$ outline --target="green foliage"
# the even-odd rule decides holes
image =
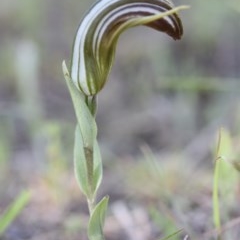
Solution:
[[[93,160],[94,160],[93,178],[93,185],[94,195],[96,195],[98,189],[101,183],[102,179],[102,160],[100,151],[99,146],[97,141],[95,141],[94,146]]]
[[[82,138],[79,126],[76,127],[75,136],[74,157],[75,170],[75,174],[79,185],[83,193],[91,199],[95,196],[97,190],[101,182],[102,176],[102,169],[101,156],[97,141],[96,143],[95,141],[93,152],[93,167],[93,172],[90,173],[87,165],[88,161],[86,158],[85,153],[83,146]]]
[[[23,191],[8,208],[0,218],[0,234],[1,236],[4,232],[14,220],[21,212],[22,210],[26,205],[29,202],[31,195],[29,191]]]
[[[86,159],[84,151],[82,138],[79,126],[77,126],[75,132],[75,136],[74,155],[74,165],[75,175],[78,183],[81,190],[86,196],[90,196],[91,194],[91,189],[89,185],[88,178],[87,162]]]
[[[220,160],[218,164],[220,177],[219,182],[221,187],[220,191],[223,196],[224,194],[224,198],[228,198],[228,200],[230,200],[229,195],[233,192],[232,186],[236,185],[236,181],[238,177],[238,173],[233,167],[233,162],[235,158],[236,153],[233,147],[232,139],[228,130],[223,128],[221,128],[219,132],[219,136],[218,141],[216,156],[216,163],[219,159]]]
[[[178,233],[182,232],[182,229],[176,231],[177,227],[173,219],[165,213],[160,211],[154,207],[150,209],[150,214],[156,226],[164,233],[162,234],[167,236],[163,238],[160,240],[172,239],[176,240],[180,240],[180,238],[178,235]],[[168,234],[172,232],[172,234]]]
[[[51,195],[55,200],[55,201],[59,203],[65,201],[67,197],[66,195],[62,196],[62,191],[63,187],[66,183],[67,171],[68,168],[71,163],[67,161],[67,154],[66,147],[63,147],[63,143],[62,134],[65,131],[63,126],[59,122],[55,121],[48,121],[46,122],[42,122],[41,133],[42,140],[47,142],[44,153],[42,158],[39,158],[40,160],[45,159],[45,164],[44,166],[45,170],[43,178],[44,183],[46,183],[51,193]]]
[[[167,236],[161,239],[162,240],[166,240],[171,239],[175,236],[182,232],[182,229],[178,230]]]
[[[11,136],[12,136],[13,127],[12,124],[11,120],[7,117],[2,119],[0,115],[0,179],[2,179],[7,172],[6,170],[8,169],[9,165],[9,159],[11,155],[12,149],[12,144],[13,144]]]
[[[221,228],[221,218],[226,219],[226,209],[225,208],[231,204],[233,200],[234,196],[234,186],[236,186],[239,178],[238,173],[234,168],[232,163],[232,159],[234,159],[234,151],[232,145],[232,141],[229,131],[223,128],[222,128],[219,131],[219,135],[218,137],[216,155],[214,172],[213,183],[213,194],[212,198],[213,204],[213,219],[214,225],[220,232]],[[224,208],[220,206],[220,198],[223,203]]]
[[[79,127],[80,127],[81,133],[83,139],[84,147],[89,147],[87,148],[93,149],[94,142],[96,138],[97,132],[97,128],[95,120],[92,116],[92,115],[87,106],[85,102],[85,97],[76,87],[71,79],[67,68],[65,62],[63,62],[63,66],[62,64],[64,76],[71,95],[76,115]]]
[[[191,192],[198,193],[203,200],[203,206],[209,199],[209,193],[212,189],[206,183],[206,179],[212,177],[212,173],[204,168],[203,172],[196,176],[194,170],[189,165],[200,157],[186,158],[179,160],[186,166],[178,168],[183,174],[189,170],[193,172],[195,178],[190,182],[204,182],[206,186],[189,187],[189,191],[185,191],[186,180],[181,174],[179,179],[175,171],[169,171],[167,164],[175,162],[182,157],[181,153],[175,151],[196,138],[201,134],[202,128],[208,126],[211,120],[232,119],[239,126],[239,121],[235,119],[235,115],[240,110],[235,108],[239,103],[239,69],[237,61],[239,57],[238,45],[239,37],[239,18],[240,8],[239,2],[235,0],[223,1],[215,0],[211,1],[191,1],[192,9],[182,16],[185,26],[185,38],[180,42],[176,44],[171,41],[161,41],[155,32],[152,38],[145,35],[146,29],[139,29],[131,31],[123,36],[118,52],[114,78],[122,80],[105,91],[104,111],[99,114],[99,124],[103,126],[102,139],[106,138],[107,132],[108,143],[112,144],[112,140],[116,138],[122,144],[121,135],[129,144],[127,150],[131,148],[131,153],[135,151],[134,147],[138,142],[138,138],[132,134],[139,128],[138,121],[142,123],[154,104],[160,98],[167,103],[155,111],[153,116],[165,118],[167,122],[169,115],[165,115],[165,108],[169,111],[171,121],[166,125],[161,120],[158,127],[160,134],[154,133],[154,138],[148,138],[152,148],[152,141],[160,145],[158,150],[161,157],[157,169],[154,164],[152,170],[141,178],[143,174],[133,175],[130,183],[124,178],[125,185],[124,192],[132,185],[138,185],[139,192],[135,191],[134,199],[142,198],[145,204],[150,199],[165,200],[173,214],[177,212],[171,202],[177,201],[180,194],[174,195],[176,190],[175,186],[182,191],[188,201],[196,201]],[[30,129],[24,130],[26,123],[37,116],[32,114],[37,106],[25,115],[19,107],[16,82],[13,65],[15,56],[14,50],[23,39],[32,39],[41,52],[41,86],[32,92],[33,78],[26,82],[24,78],[23,87],[28,97],[36,92],[42,92],[40,101],[44,101],[44,113],[43,118],[55,118],[61,131],[70,138],[69,132],[72,132],[72,126],[66,131],[62,127],[62,121],[71,121],[71,117],[64,112],[72,113],[69,109],[59,112],[59,106],[68,102],[65,95],[58,96],[59,92],[64,92],[63,86],[58,80],[61,76],[59,70],[59,58],[66,55],[67,44],[71,41],[76,21],[86,8],[96,0],[71,1],[67,2],[56,0],[50,1],[28,0],[21,2],[17,0],[2,1],[1,8],[1,30],[2,34],[0,63],[1,81],[1,109],[0,118],[7,116],[10,128],[1,122],[0,131],[0,163],[1,195],[5,194],[5,188],[8,183],[6,177],[15,161],[7,161],[11,158],[17,158],[19,175],[13,176],[18,180],[23,171],[27,171],[21,161],[22,151],[19,155],[19,143],[23,144],[24,136]],[[236,150],[232,149],[230,155],[223,153],[219,154],[215,163],[214,182],[214,208],[220,223],[224,224],[228,221],[227,217],[232,213],[236,214],[235,209],[238,203],[234,194],[238,173],[232,169],[232,165],[239,170],[239,154],[235,155]],[[52,182],[59,178],[63,181],[67,180],[61,175],[68,173],[70,164],[58,166],[61,155],[61,150],[68,154],[68,141],[65,147],[48,141],[49,159],[56,158],[47,167],[47,173]],[[157,217],[153,219],[155,225],[160,226],[163,235],[173,232],[179,226],[156,207],[153,211],[158,215],[159,221],[157,225]],[[129,121],[138,110],[142,111],[142,119],[137,117],[133,128],[129,131],[120,130],[116,127],[112,127],[116,122],[123,126],[125,121],[129,128]],[[129,162],[133,162],[133,168],[137,173],[151,164],[147,162],[140,166],[135,156]],[[239,146],[239,132],[231,125],[235,137],[229,137],[230,145]],[[114,171],[111,167],[115,164],[111,153],[106,171]],[[97,175],[92,184],[96,190],[100,180]],[[74,169],[83,178],[83,169],[79,166]],[[36,128],[38,134],[42,135],[42,121]],[[115,165],[117,170],[124,166],[121,160]],[[166,158],[169,150],[175,155],[172,159]],[[117,152],[122,154],[127,148],[118,147]],[[152,136],[148,128],[139,130]],[[70,203],[74,195],[65,194]],[[147,189],[142,187],[150,180],[151,184]],[[186,219],[193,209],[189,208],[186,212]],[[34,108],[31,96],[27,102]],[[183,114],[185,109],[189,110],[188,118]],[[197,122],[204,119],[203,124],[199,127]],[[41,40],[46,41],[46,45],[42,48]],[[60,192],[64,189],[63,184],[59,184]],[[31,181],[34,176],[30,174],[27,180]],[[180,109],[178,103],[179,99],[183,101]],[[124,176],[130,173],[126,167]],[[107,182],[112,174],[106,174]],[[201,165],[207,165],[206,161],[201,161]],[[193,123],[193,133],[191,126],[187,122]],[[16,129],[20,129],[21,133],[15,133]],[[109,191],[116,190],[111,188],[107,185]],[[85,151],[78,145],[79,151]],[[184,119],[185,126],[179,119]],[[57,105],[53,110],[51,104]],[[171,132],[177,128],[179,132]],[[135,41],[137,35],[140,41]],[[118,110],[112,108],[118,106]],[[106,129],[110,122],[110,128]],[[126,105],[126,101],[131,103]],[[56,183],[51,190],[56,187]],[[117,132],[121,133],[118,137]]]
[[[108,199],[109,199],[108,197],[104,197],[95,207],[91,215],[89,223],[88,232],[88,236],[90,240],[103,240],[105,239],[103,233],[103,227],[105,219],[106,209],[107,211]]]
[[[7,139],[0,138],[0,171],[1,173],[3,169],[5,169],[6,164],[7,166],[7,160],[9,157],[10,149],[9,151],[10,145],[9,140]],[[1,129],[0,131],[2,131]]]
[[[221,228],[220,212],[219,201],[219,191],[218,193],[219,185],[219,181],[218,183],[219,177],[219,173],[220,163],[221,163],[220,159],[218,159],[215,164],[214,174],[213,187],[213,221],[216,228],[219,229]]]
[[[85,101],[84,95],[79,92],[73,83],[70,77],[67,69],[65,63],[63,63],[63,70],[69,89],[75,109],[78,122],[75,133],[74,161],[75,165],[75,173],[80,187],[83,192],[88,198],[93,199],[100,184],[102,177],[102,170],[101,157],[98,145],[96,141],[97,129],[96,122]]]

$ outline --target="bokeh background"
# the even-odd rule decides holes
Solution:
[[[211,202],[214,149],[218,130],[222,125],[231,132],[235,153],[239,152],[240,132],[240,6],[238,0],[217,0],[205,1],[174,0],[175,5],[189,4],[192,8],[180,13],[184,27],[184,35],[181,41],[174,41],[165,35],[144,27],[139,27],[129,30],[122,35],[118,45],[115,62],[107,84],[99,96],[97,120],[99,131],[98,137],[103,155],[104,167],[104,177],[99,196],[110,195],[110,205],[105,228],[106,238],[110,240],[145,240],[158,239],[179,229],[184,229],[182,233],[172,239],[182,239],[187,234],[193,239],[214,239]],[[18,218],[14,221],[1,238],[7,240],[37,240],[86,239],[86,228],[88,213],[84,197],[78,189],[73,174],[72,154],[74,130],[76,121],[70,97],[62,74],[61,65],[63,59],[70,63],[72,42],[78,25],[85,11],[93,4],[94,0],[33,0],[1,0],[0,15],[0,215],[15,198],[24,190],[31,190],[31,199]],[[229,180],[230,189],[223,207],[223,221],[229,227],[224,239],[235,240],[239,238],[240,221],[232,221],[240,216],[238,183]]]

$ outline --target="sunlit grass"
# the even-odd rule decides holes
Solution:
[[[23,191],[5,211],[1,216],[0,214],[0,236],[1,236],[15,219],[21,212],[22,210],[30,200],[31,195],[29,191]]]

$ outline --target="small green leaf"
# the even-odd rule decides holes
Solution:
[[[108,203],[108,197],[104,197],[96,206],[93,211],[89,222],[88,231],[88,236],[90,240],[104,240],[103,229],[105,218],[106,211]]]
[[[95,141],[94,147],[94,151],[93,155],[94,159],[94,166],[93,179],[93,183],[94,193],[95,195],[101,183],[102,179],[102,160],[100,151],[99,146],[97,141]]]
[[[87,173],[88,175],[86,159],[84,151],[82,135],[81,134],[79,126],[77,125],[75,132],[75,136],[74,153],[74,165],[75,175],[80,188],[83,193],[87,196],[89,196],[90,192],[90,187],[88,182],[88,178]]]
[[[92,199],[95,195],[100,184],[102,179],[102,163],[100,151],[98,144],[96,140],[95,141],[93,152],[93,167],[90,162],[92,160],[90,159],[87,160],[85,154],[84,150],[82,137],[79,126],[77,125],[75,132],[74,158],[74,165],[75,175],[78,183],[81,190],[88,198]],[[87,165],[89,162],[89,166]]]
[[[8,227],[20,213],[29,201],[31,196],[30,191],[23,191],[10,206],[0,218],[0,235],[4,233],[4,232]]]
[[[92,150],[93,150],[94,141],[95,141],[97,134],[97,128],[95,120],[92,115],[87,106],[85,102],[85,97],[82,92],[78,90],[70,77],[68,70],[66,66],[65,61],[63,61],[62,67],[64,75],[65,78],[67,83],[73,103],[77,119],[81,132],[84,145],[84,147],[88,148]]]

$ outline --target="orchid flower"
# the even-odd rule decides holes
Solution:
[[[87,96],[94,96],[102,89],[107,80],[114,58],[117,41],[121,33],[129,28],[140,25],[144,25],[165,33],[172,37],[174,39],[180,39],[183,33],[182,23],[176,12],[173,9],[174,7],[170,0],[100,0],[92,6],[90,10],[85,16],[79,26],[74,40],[71,65],[71,78],[75,84],[75,86]],[[185,7],[182,5],[181,9]]]
[[[63,71],[72,99],[77,119],[77,125],[75,133],[74,158],[74,166],[76,178],[80,188],[85,195],[87,199],[90,216],[88,227],[88,234],[89,240],[104,240],[103,230],[104,220],[108,203],[108,197],[106,196],[96,204],[96,195],[102,179],[102,163],[97,138],[97,125],[95,119],[95,115],[97,104],[96,97],[99,92],[104,86],[106,82],[113,63],[117,42],[121,33],[129,28],[140,25],[144,25],[165,33],[176,40],[182,38],[183,30],[181,21],[176,11],[187,8],[187,6],[174,7],[170,0],[100,0],[94,4],[84,17],[78,28],[74,41],[73,48],[70,74],[64,61],[63,63]]]

